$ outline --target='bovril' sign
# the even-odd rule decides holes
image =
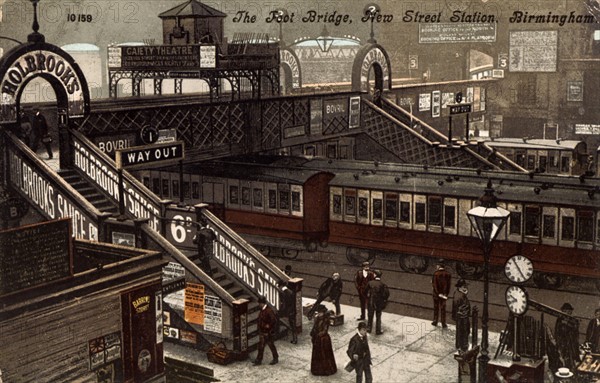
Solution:
[[[152,165],[164,165],[176,161],[183,160],[184,156],[184,145],[182,141],[177,141],[143,146],[139,146],[117,150],[115,154],[115,159],[117,164],[117,168],[136,168]]]

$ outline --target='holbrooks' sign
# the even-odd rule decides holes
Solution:
[[[166,143],[132,147],[116,150],[115,155],[115,159],[118,169],[126,168],[129,169],[146,167],[150,165],[163,165],[184,159],[184,143],[180,141]]]

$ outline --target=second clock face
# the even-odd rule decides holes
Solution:
[[[530,279],[533,274],[533,266],[531,260],[524,256],[520,255],[515,255],[509,259],[506,263],[504,268],[506,277],[512,282],[517,283],[521,283],[525,282]]]
[[[523,315],[527,311],[528,305],[528,299],[527,292],[522,288],[518,286],[509,286],[506,291],[505,297],[507,306],[509,310],[513,313],[517,315]]]

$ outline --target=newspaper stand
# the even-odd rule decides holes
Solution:
[[[577,367],[576,372],[582,382],[590,383],[595,382],[600,382],[600,354],[591,353],[587,352],[583,357],[581,363]]]

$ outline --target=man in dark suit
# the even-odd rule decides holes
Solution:
[[[355,278],[355,284],[359,297],[361,308],[361,314],[358,320],[365,320],[365,311],[367,306],[368,298],[366,294],[366,289],[369,281],[375,279],[374,274],[370,270],[370,266],[369,262],[363,262],[362,269],[357,271]]]
[[[386,284],[381,281],[382,272],[379,270],[374,270],[375,279],[368,282],[367,288],[368,306],[368,332],[370,333],[372,330],[373,317],[375,316],[376,322],[376,334],[379,335],[383,334],[381,327],[381,318],[383,309],[386,307],[389,296],[389,290]]]
[[[287,283],[281,279],[278,283],[278,287],[282,288],[281,289],[280,296],[280,305],[278,313],[281,321],[284,318],[288,318],[289,328],[292,338],[291,343],[297,344],[296,321],[296,295],[291,289],[287,287]],[[283,322],[284,326],[288,327],[288,325]]]
[[[371,363],[371,356],[367,336],[367,324],[362,321],[358,323],[357,333],[351,338],[347,351],[347,354],[351,360],[356,372],[356,383],[362,383],[363,373],[365,374],[366,383],[372,383]]]
[[[256,358],[253,363],[255,365],[260,365],[262,362],[264,352],[265,344],[268,345],[271,351],[273,358],[270,364],[273,365],[278,363],[278,353],[274,343],[275,330],[278,319],[274,311],[267,304],[267,299],[263,296],[259,296],[258,303],[261,310],[258,317],[258,328],[259,334],[258,353]]]
[[[592,353],[600,353],[600,308],[595,310],[595,318],[591,319],[587,327],[586,336],[586,341],[591,348]]]
[[[468,350],[469,346],[470,322],[471,311],[470,302],[467,296],[468,292],[468,283],[462,278],[457,281],[456,285],[457,291],[454,293],[452,305],[452,318],[456,324],[456,338],[455,345],[458,350],[464,352]]]
[[[311,318],[319,305],[321,303],[328,297],[331,299],[335,306],[336,310],[336,315],[340,315],[341,312],[340,301],[339,302],[341,296],[343,287],[343,283],[340,277],[340,273],[334,272],[331,277],[326,279],[321,285],[318,290],[316,302],[307,314],[307,318]]]
[[[447,328],[446,319],[446,304],[450,290],[451,280],[451,275],[445,268],[445,263],[443,259],[440,259],[437,265],[437,269],[434,273],[432,279],[434,310],[434,312],[432,325],[437,327],[438,317],[441,321],[443,328]]]
[[[197,245],[199,261],[199,265],[204,272],[208,275],[212,277],[212,267],[210,261],[213,255],[213,245],[216,238],[215,232],[207,227],[204,227],[199,230],[193,238],[192,242]]]

